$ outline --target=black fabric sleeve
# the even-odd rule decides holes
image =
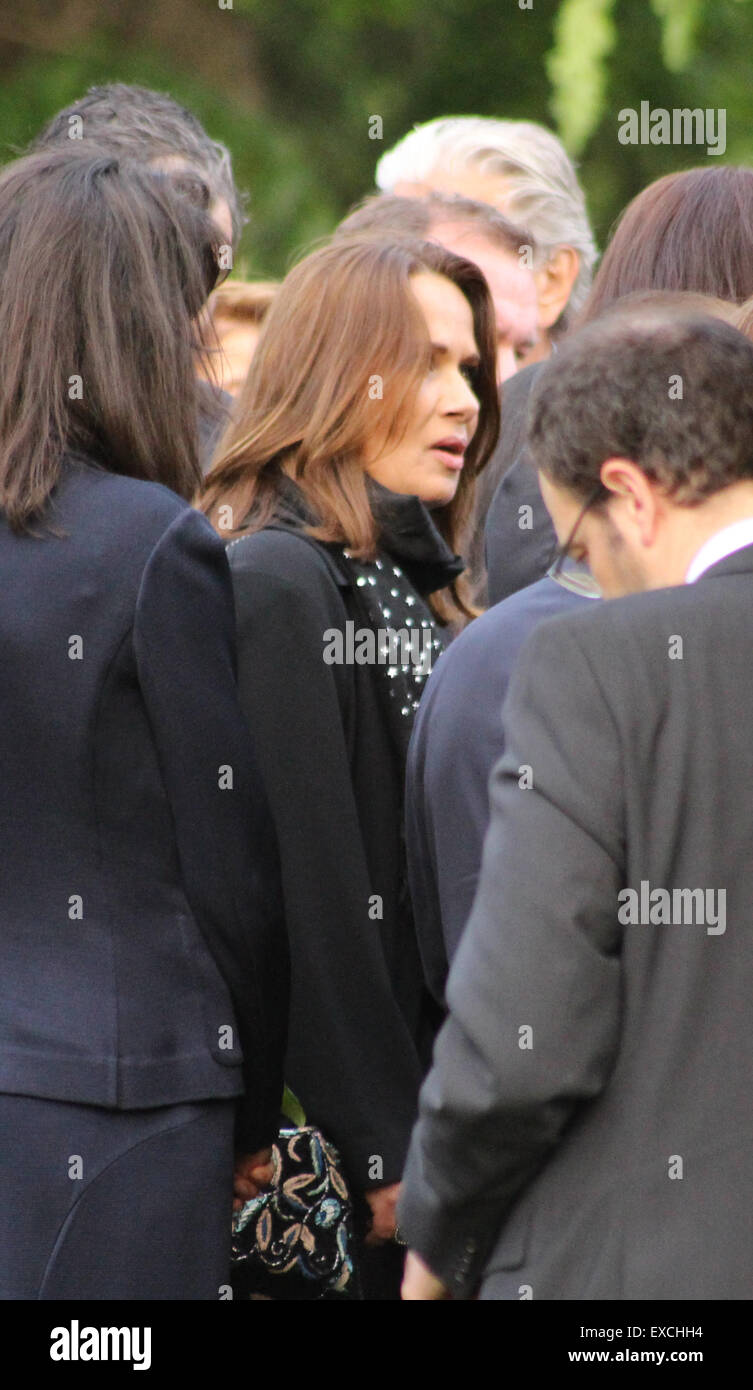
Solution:
[[[277,853],[271,817],[252,740],[240,706],[236,682],[233,590],[224,546],[203,516],[188,507],[169,526],[152,552],[142,577],[134,622],[134,645],[139,679],[150,720],[172,813],[186,897],[233,1000],[242,1049],[246,1097],[237,1107],[236,1141],[238,1148],[251,1153],[271,1142],[277,1133],[283,1083],[289,980]]]
[[[287,1078],[308,1116],[341,1151],[349,1179],[358,1191],[399,1180],[416,1109],[421,1070],[413,1041],[394,996],[379,936],[379,923],[369,919],[370,880],[349,763],[347,719],[359,715],[350,705],[353,669],[328,665],[323,659],[325,631],[343,626],[347,613],[336,584],[308,542],[279,534],[274,538],[260,535],[231,548],[230,558],[236,597],[240,688],[243,707],[257,737],[280,846],[285,910],[291,953],[292,999]]]
[[[546,1159],[579,1104],[598,1095],[609,1078],[619,1044],[621,931],[617,917],[617,895],[622,882],[622,767],[619,740],[608,709],[589,664],[574,637],[577,622],[562,618],[540,625],[526,646],[514,673],[504,713],[505,753],[491,773],[491,818],[474,909],[447,982],[450,1013],[437,1041],[434,1064],[421,1093],[420,1118],[412,1139],[398,1219],[409,1243],[458,1297],[470,1294],[520,1191]]]

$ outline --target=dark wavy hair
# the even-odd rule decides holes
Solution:
[[[571,336],[541,370],[530,395],[528,443],[536,466],[554,483],[599,508],[611,495],[600,479],[602,464],[611,457],[628,458],[679,504],[693,506],[735,482],[753,477],[753,344],[730,323],[691,310],[686,314],[675,307],[639,305],[609,313]]]
[[[14,530],[26,530],[44,513],[66,453],[81,453],[110,471],[164,484],[189,499],[201,477],[197,453],[197,413],[196,352],[202,350],[194,321],[217,278],[217,228],[186,186],[182,191],[170,177],[89,148],[45,151],[20,159],[0,173],[0,509]]]

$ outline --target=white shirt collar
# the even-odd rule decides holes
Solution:
[[[716,563],[739,550],[753,544],[753,517],[747,517],[725,527],[710,537],[695,555],[686,574],[685,583],[693,583],[707,570]]]

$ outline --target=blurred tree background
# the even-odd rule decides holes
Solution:
[[[600,247],[622,206],[653,177],[708,161],[704,146],[622,146],[617,139],[619,110],[639,106],[724,108],[727,113],[727,162],[753,162],[753,90],[747,60],[753,49],[753,0],[24,0],[0,0],[0,156],[5,161],[20,151],[55,111],[79,97],[90,85],[118,79],[164,90],[194,110],[212,135],[230,146],[239,185],[248,192],[251,218],[241,249],[242,269],[251,276],[280,276],[299,248],[328,232],[353,202],[372,188],[375,160],[415,123],[443,114],[480,114],[539,120],[557,131],[578,163]],[[369,117],[382,116],[383,140],[369,139]]]

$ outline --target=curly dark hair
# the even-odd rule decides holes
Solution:
[[[731,324],[701,314],[643,305],[631,313],[610,314],[575,333],[541,371],[531,393],[528,440],[534,463],[552,482],[585,499],[595,493],[597,506],[610,495],[598,496],[601,465],[612,456],[631,460],[678,501],[691,506],[738,480],[753,478],[753,344]]]

